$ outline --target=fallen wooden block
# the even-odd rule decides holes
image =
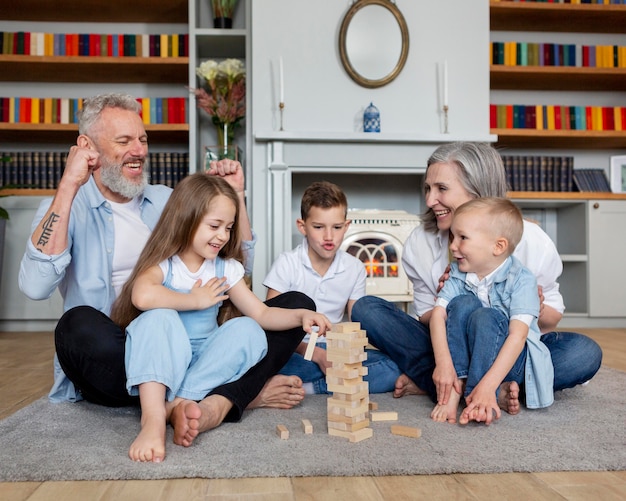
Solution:
[[[276,430],[277,435],[283,440],[287,440],[289,437],[289,432],[287,428],[283,425],[277,425]]]
[[[305,434],[312,434],[313,432],[313,427],[309,419],[302,419],[302,424],[303,430]]]
[[[370,417],[372,421],[394,421],[398,419],[398,414],[394,411],[379,411],[375,412],[371,412]]]
[[[405,426],[399,425],[391,425],[391,433],[395,435],[404,436],[406,437],[417,438],[421,437],[421,429],[414,427]]]
[[[370,411],[374,411],[378,410],[378,403],[373,402],[369,402],[369,409]]]

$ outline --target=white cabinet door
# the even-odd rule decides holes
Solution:
[[[588,204],[589,250],[589,308],[590,317],[626,317],[626,201],[616,200],[590,200]]]

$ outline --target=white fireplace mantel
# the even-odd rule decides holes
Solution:
[[[303,132],[272,131],[256,133],[255,138],[257,144],[266,143],[267,207],[267,227],[269,231],[268,266],[282,252],[292,248],[292,174],[297,173],[332,173],[361,175],[386,173],[393,174],[421,174],[425,172],[427,159],[440,144],[456,141],[475,141],[494,142],[498,136],[488,135],[472,138],[441,134],[417,137],[413,134],[354,133],[332,132]]]

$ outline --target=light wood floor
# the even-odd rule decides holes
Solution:
[[[612,472],[561,472],[528,474],[524,473],[472,475],[463,474],[447,475],[383,477],[324,477],[248,479],[188,479],[152,481],[8,482],[0,484],[0,500],[61,500],[65,501],[104,500],[219,500],[344,500],[391,500],[398,501],[414,499],[439,500],[517,499],[548,500],[560,499],[577,500],[626,500],[626,471]],[[53,339],[51,333],[0,333],[0,420],[46,394],[51,384],[52,374]],[[626,329],[578,329],[596,339],[604,349],[604,365],[626,371]],[[623,423],[625,417],[621,415],[615,417]]]

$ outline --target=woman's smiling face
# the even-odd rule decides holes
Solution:
[[[456,208],[473,198],[461,182],[459,172],[459,167],[453,163],[434,163],[428,167],[425,180],[425,189],[426,205],[434,212],[439,230],[449,230],[451,226],[453,216]]]

